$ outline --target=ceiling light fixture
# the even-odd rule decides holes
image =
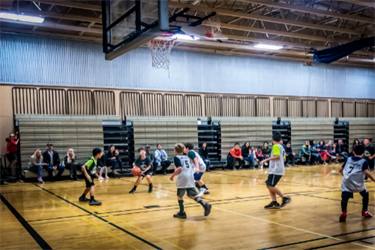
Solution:
[[[253,47],[258,48],[265,49],[274,50],[278,50],[283,48],[283,46],[272,45],[264,44],[258,44]]]
[[[0,18],[17,21],[28,22],[37,23],[41,23],[45,20],[44,19],[43,17],[32,16],[17,14],[1,12],[0,14]]]
[[[188,35],[179,34],[175,34],[174,37],[178,38],[176,39],[189,40],[198,40],[201,38],[197,37]]]

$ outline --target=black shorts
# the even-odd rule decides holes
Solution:
[[[153,174],[153,172],[151,168],[150,169],[146,171],[146,172],[141,175],[141,176],[146,177],[144,176],[148,175],[152,176]]]
[[[342,194],[342,196],[340,197],[345,198],[353,198],[353,193],[351,192],[343,191]],[[368,193],[367,189],[364,190],[358,193],[362,194],[360,195],[363,196]]]
[[[265,182],[267,186],[270,186],[275,187],[279,181],[282,177],[282,175],[279,175],[269,174],[267,181]]]
[[[89,188],[96,185],[94,183],[94,177],[96,176],[90,176],[91,178],[91,182],[88,180],[87,179],[85,175],[84,177],[86,185],[86,188]]]
[[[8,154],[7,153],[6,157],[10,163],[11,162],[14,160],[17,160],[18,158],[17,154],[12,152]]]

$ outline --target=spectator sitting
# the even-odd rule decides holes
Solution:
[[[323,159],[323,164],[326,165],[327,165],[326,160],[327,156],[330,157],[332,158],[330,159],[335,159],[335,157],[331,155],[327,152],[327,149],[324,141],[322,139],[319,143],[318,147],[317,148],[318,152]]]
[[[253,160],[254,164],[255,165],[253,166],[258,165],[259,161],[257,157],[256,151],[253,145],[252,147],[251,145],[250,150],[250,154]]]
[[[158,165],[157,164],[155,160],[155,158],[154,154],[150,152],[150,145],[146,145],[145,147],[146,157],[148,157],[151,161],[151,167],[152,165],[151,172],[152,172],[151,175],[156,175]]]
[[[241,148],[241,154],[243,158],[242,164],[245,166],[245,161],[249,162],[249,168],[252,169],[254,168],[254,163],[252,157],[250,153],[250,144],[249,142],[245,142],[243,146]]]
[[[295,165],[295,153],[292,151],[291,144],[289,141],[286,145],[285,149],[286,161],[288,167],[292,166],[290,165],[290,161],[294,167]]]
[[[256,154],[257,158],[259,162],[263,160],[264,159],[262,151],[262,148],[261,147],[257,147]]]
[[[352,146],[351,152],[350,152],[349,156],[353,156],[354,154],[353,155],[354,149],[355,147],[359,145],[360,145],[360,143],[358,139],[354,139]]]
[[[210,169],[211,163],[209,159],[209,156],[207,147],[207,143],[204,142],[202,145],[202,146],[199,150],[199,154],[203,160],[206,166],[206,171],[209,172],[210,172]]]
[[[327,151],[330,155],[335,156],[336,156],[336,146],[333,142],[332,140],[329,140],[328,144],[326,145]],[[336,164],[337,162],[337,156],[336,158]],[[330,164],[332,161],[331,159]]]
[[[118,163],[121,170],[122,172],[123,168],[122,161],[119,156],[119,152],[115,147],[114,145],[110,145],[108,151],[106,155],[107,160],[108,162],[109,161],[112,167],[112,171],[115,170],[116,166],[116,163]],[[109,165],[107,161],[107,167]]]
[[[37,174],[38,174],[38,183],[40,184],[44,184],[44,182],[42,178],[43,172],[44,171],[43,166],[47,166],[48,164],[43,162],[43,158],[42,153],[40,149],[37,149],[33,155],[31,156],[30,161],[28,165],[28,170]]]
[[[19,139],[16,139],[14,134],[10,134],[6,141],[7,141],[6,156],[10,164],[8,167],[10,168],[12,176],[16,176],[16,166],[18,159],[17,153],[18,149],[18,145]]]
[[[63,164],[61,165],[65,166],[65,168],[70,170],[70,178],[73,180],[79,181],[78,177],[77,176],[77,168],[81,168],[81,164],[77,163],[77,157],[76,157],[73,149],[71,148],[70,148],[67,153],[68,154],[64,157]]]
[[[53,144],[51,143],[49,143],[46,145],[47,149],[43,154],[43,158],[44,162],[48,164],[47,166],[47,170],[49,175],[49,181],[54,181],[53,176],[53,172],[54,170],[58,170],[58,172],[55,177],[57,181],[58,180],[59,181],[63,172],[64,172],[65,168],[64,166],[60,166],[60,160],[58,152],[54,151],[53,148]]]
[[[344,145],[342,140],[340,139],[336,145],[336,157],[338,162],[338,157],[339,155],[344,157],[346,161],[348,159],[348,155],[345,145]]]
[[[263,143],[262,153],[263,155],[263,159],[271,158],[270,157],[271,151],[272,151],[270,147],[269,149],[269,145],[267,141]],[[264,162],[266,163],[263,165],[268,166],[268,162]]]
[[[314,163],[315,165],[319,164],[320,155],[319,154],[317,149],[317,145],[315,145],[315,141],[311,140],[310,141],[310,148],[313,161],[314,159]]]
[[[166,175],[167,168],[169,167],[171,163],[168,159],[168,155],[167,154],[162,148],[161,144],[157,144],[157,149],[154,154],[156,162],[157,162],[158,166],[162,166],[162,170],[164,175]]]
[[[374,168],[375,162],[374,163],[375,153],[375,149],[373,145],[371,144],[371,140],[368,138],[367,137],[364,141],[364,147],[365,151],[363,157],[368,163],[369,168],[370,172],[374,172]],[[368,177],[366,175],[365,180],[366,182],[368,178]]]
[[[236,162],[237,161],[239,162],[239,166],[241,170],[242,168],[242,161],[243,159],[239,143],[235,143],[233,148],[230,151],[227,157],[227,163],[229,167],[231,166],[234,171],[238,170],[235,168]]]
[[[305,143],[302,147],[302,150],[300,152],[300,157],[304,157],[306,160],[305,164],[307,165],[305,166],[313,165],[313,157],[311,153],[310,146],[310,145],[309,141],[305,141]]]

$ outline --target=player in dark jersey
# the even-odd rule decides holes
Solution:
[[[140,176],[138,176],[133,188],[129,193],[132,194],[136,192],[137,187],[142,180],[143,180],[145,176],[149,184],[149,188],[148,192],[151,193],[153,188],[152,181],[152,177],[151,160],[147,157],[146,156],[146,152],[144,148],[139,148],[138,150],[139,156],[135,161],[133,164],[133,167],[136,167],[140,168],[142,172]]]
[[[101,205],[102,203],[97,201],[94,199],[95,191],[94,177],[96,176],[97,166],[97,160],[101,157],[103,153],[101,149],[97,148],[95,148],[92,153],[93,155],[82,167],[82,171],[84,174],[85,179],[86,187],[85,191],[79,199],[80,202],[84,202],[89,201],[89,205]],[[90,191],[90,199],[87,199],[86,196]]]

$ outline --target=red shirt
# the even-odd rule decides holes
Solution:
[[[6,154],[14,153],[17,152],[18,148],[15,140],[9,140],[11,141],[7,143],[7,147]]]
[[[230,154],[235,158],[240,158],[241,154],[241,149],[238,149],[238,150],[234,148],[233,148],[230,150]]]

